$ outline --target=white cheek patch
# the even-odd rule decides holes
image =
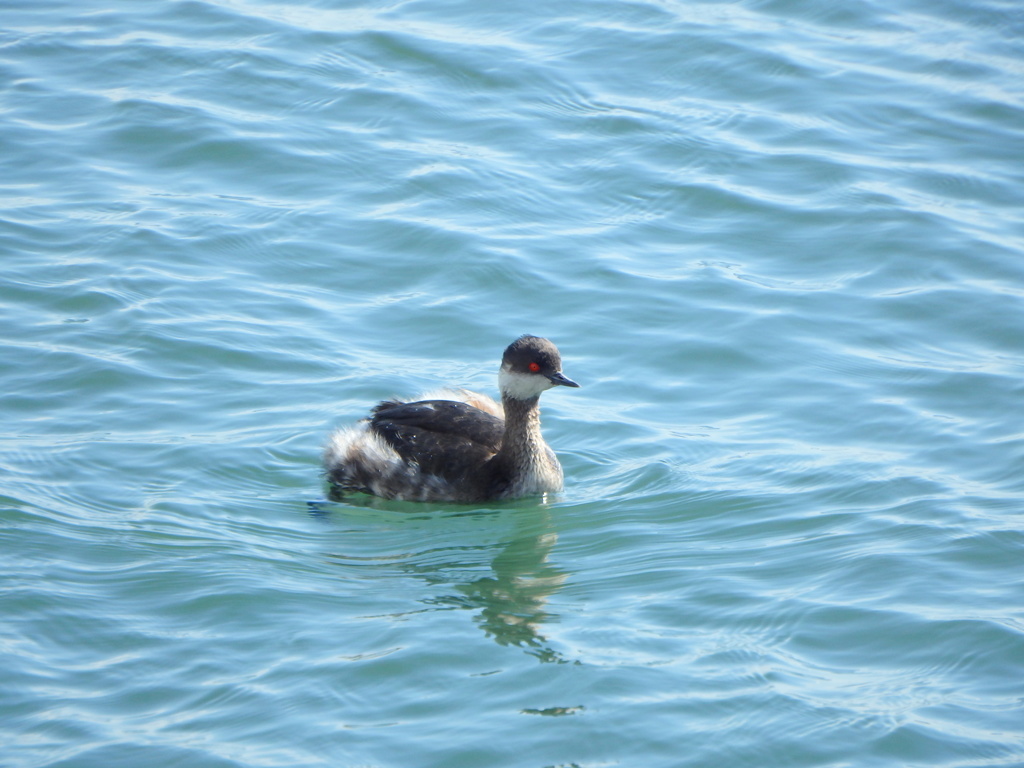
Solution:
[[[553,387],[553,383],[544,376],[518,373],[503,367],[499,373],[499,387],[502,394],[518,400],[529,400],[537,397],[543,392]]]

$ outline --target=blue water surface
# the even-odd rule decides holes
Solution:
[[[1017,0],[856,2],[568,0],[549,4],[218,0],[43,0],[0,9],[0,547],[0,765],[57,768],[140,766],[416,768],[1024,766],[1024,24]],[[472,506],[327,499],[318,456],[331,429],[360,419],[376,401],[454,384],[494,394],[501,349],[526,331],[554,339],[578,388],[544,395],[544,432],[565,466],[566,490],[558,497]]]

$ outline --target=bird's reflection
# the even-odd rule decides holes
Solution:
[[[475,619],[486,635],[502,645],[521,647],[544,662],[565,662],[560,654],[550,647],[542,631],[543,623],[556,617],[546,611],[547,601],[566,580],[568,574],[547,562],[557,540],[557,533],[548,532],[515,539],[506,545],[492,561],[492,574],[463,584],[456,584],[457,595],[439,597],[434,602],[438,604],[451,604],[478,610]]]
[[[422,601],[431,606],[475,610],[474,619],[486,635],[502,646],[520,647],[543,662],[565,663],[565,659],[551,647],[543,631],[543,625],[558,618],[546,610],[548,602],[570,575],[548,561],[559,538],[552,528],[547,508],[534,509],[516,509],[512,516],[513,524],[503,544],[481,544],[473,533],[476,543],[461,547],[443,547],[446,552],[458,551],[464,554],[457,565],[448,560],[443,564],[408,552],[383,554],[378,548],[361,556],[335,554],[336,559],[347,563],[385,562],[444,591]],[[428,524],[432,531],[446,523],[427,512],[404,519],[417,525]],[[379,500],[369,497],[365,500],[349,498],[343,499],[349,508],[378,509]],[[310,514],[326,522],[335,512],[329,504],[310,504]],[[475,510],[445,519],[479,520],[483,516],[490,517],[495,512]],[[472,579],[480,573],[480,554],[496,552],[489,560],[490,573]],[[385,509],[408,509],[408,503],[401,507],[392,502]]]

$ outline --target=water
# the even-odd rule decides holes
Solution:
[[[556,4],[98,1],[9,3],[0,11],[0,382],[3,557],[0,563],[0,764],[7,766],[338,766],[383,768],[485,766],[1024,766],[1024,384],[1024,18],[1016,2],[568,2]],[[472,506],[326,501],[318,461],[325,436],[381,399],[454,383],[493,393],[501,348],[523,331],[550,336],[582,389],[544,395],[545,433],[564,463],[568,487],[558,499]]]

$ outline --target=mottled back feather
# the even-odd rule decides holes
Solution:
[[[424,472],[453,481],[462,480],[468,473],[480,471],[482,465],[500,449],[504,430],[504,421],[465,403],[447,400],[429,400],[406,403],[391,401],[383,402],[373,409],[370,429],[379,435],[406,461],[416,462]]]

